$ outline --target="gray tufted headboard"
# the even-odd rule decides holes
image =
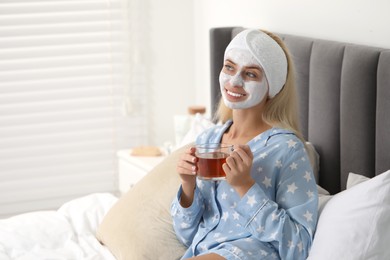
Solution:
[[[290,51],[295,67],[297,88],[299,99],[299,106],[301,129],[306,139],[313,143],[320,156],[320,163],[319,184],[333,194],[345,188],[347,177],[350,172],[372,177],[390,169],[390,50],[325,40],[275,33],[283,39]],[[211,87],[212,107],[214,113],[220,97],[218,77],[223,63],[223,56],[225,48],[232,38],[244,28],[241,27],[225,27],[210,29]]]

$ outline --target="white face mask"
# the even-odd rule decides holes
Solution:
[[[261,81],[256,81],[250,80],[245,81],[242,77],[242,74],[244,67],[256,65],[260,68],[262,67],[260,65],[249,51],[244,49],[230,49],[225,58],[230,60],[236,64],[237,68],[235,75],[231,75],[221,71],[219,78],[220,88],[224,102],[226,106],[232,109],[244,109],[252,107],[257,105],[267,96],[268,90],[268,86],[267,81],[264,74],[263,75]],[[230,92],[239,87],[242,87],[244,90],[246,95],[246,99],[241,101],[236,102],[228,100],[227,96],[230,95],[238,97],[240,95]],[[227,94],[227,89],[230,90]]]

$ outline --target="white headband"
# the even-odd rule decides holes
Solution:
[[[238,48],[239,49],[248,49],[262,67],[269,86],[269,97],[273,98],[277,94],[278,94],[283,87],[286,81],[287,71],[287,59],[285,53],[278,43],[265,33],[256,29],[248,29],[241,32],[230,42],[225,51],[225,60],[227,54],[230,49]]]

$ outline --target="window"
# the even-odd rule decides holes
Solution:
[[[138,26],[143,22],[131,18],[130,6],[123,0],[1,0],[0,6],[0,217],[27,211],[51,208],[56,208],[67,200],[93,192],[115,192],[117,188],[117,150],[147,143],[148,134],[147,87],[144,53],[138,51],[139,43],[143,38],[142,31]]]

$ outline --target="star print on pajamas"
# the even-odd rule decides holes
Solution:
[[[274,259],[306,259],[311,245],[317,221],[318,194],[310,163],[302,142],[291,131],[278,128],[272,128],[248,142],[254,156],[251,175],[256,182],[245,195],[241,198],[226,181],[210,181],[198,180],[194,195],[194,201],[190,207],[183,209],[180,205],[181,187],[172,203],[171,212],[173,218],[174,228],[178,238],[189,248],[182,259],[205,253],[217,253],[228,260],[237,259],[256,260],[266,257]],[[219,143],[224,133],[231,125],[233,121],[229,121],[223,125],[219,125],[206,131],[198,137],[196,143]]]

